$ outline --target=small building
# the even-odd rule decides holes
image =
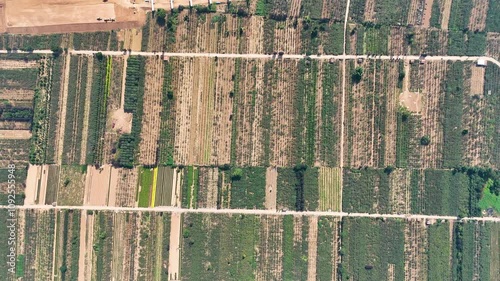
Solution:
[[[477,60],[477,66],[484,67],[488,66],[487,65],[487,63],[486,59],[482,58],[481,58]]]

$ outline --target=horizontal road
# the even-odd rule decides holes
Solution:
[[[231,54],[209,53],[179,53],[157,52],[144,52],[134,51],[130,52],[118,51],[102,51],[80,50],[69,50],[70,54],[81,55],[92,55],[100,52],[104,55],[115,56],[131,55],[146,56],[156,56],[163,55],[166,57],[207,57],[230,58],[259,59],[302,59],[306,57],[304,54],[285,54],[281,56],[276,55],[258,54]],[[362,59],[385,60],[417,60],[421,57],[414,55],[402,56],[393,56],[381,55],[377,56],[359,55],[312,55],[308,58],[318,60],[328,60],[332,59],[336,60],[351,59]],[[424,60],[431,61],[476,61],[481,58],[500,67],[500,62],[493,58],[485,56],[426,56]],[[52,50],[35,50],[31,53],[38,54],[52,54]],[[22,51],[9,52],[11,53],[25,54],[29,52]],[[0,54],[10,53],[5,50],[0,50]]]
[[[43,210],[81,210],[85,211],[90,210],[99,211],[122,212],[142,212],[146,211],[159,212],[195,213],[228,214],[269,215],[287,215],[310,216],[350,217],[380,218],[395,219],[424,219],[447,220],[455,221],[461,219],[454,216],[424,215],[406,214],[381,214],[359,213],[334,212],[328,211],[309,211],[305,212],[291,211],[281,211],[254,209],[210,209],[206,208],[194,209],[189,209],[174,207],[163,206],[149,208],[133,207],[90,206],[62,206],[42,205],[23,205],[21,206],[16,206],[15,209],[36,210],[34,209]],[[477,221],[500,222],[500,218],[490,217],[466,217],[468,218],[461,218],[466,221]],[[8,209],[8,206],[0,206],[0,209]]]

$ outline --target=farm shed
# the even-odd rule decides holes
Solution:
[[[477,66],[487,66],[487,61],[485,59],[481,58],[477,60]]]

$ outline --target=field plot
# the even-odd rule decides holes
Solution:
[[[81,161],[81,155],[80,151],[82,139],[82,129],[84,121],[84,112],[86,96],[88,61],[87,57],[78,56],[74,56],[70,58],[69,76],[65,79],[69,79],[68,84],[68,91],[66,99],[67,106],[65,120],[65,127],[63,148],[62,155],[62,163],[67,164],[79,164]]]
[[[246,167],[244,168],[233,168],[232,170],[224,172],[224,177],[226,189],[222,190],[221,195],[221,202],[228,202],[229,206],[226,208],[247,209],[264,209],[266,186],[266,168],[262,167]]]
[[[360,80],[353,75],[347,90],[352,93],[349,97],[348,102],[348,108],[346,112],[347,126],[345,136],[349,145],[345,150],[345,157],[349,166],[358,168],[365,167],[382,167],[394,164],[396,153],[396,113],[398,109],[398,96],[401,90],[398,88],[399,64],[391,62],[369,61],[355,67],[351,63],[350,70],[351,73],[361,70],[363,74]]]
[[[425,220],[412,220],[406,222],[404,230],[404,240],[405,262],[404,266],[405,280],[427,280],[428,268],[428,253],[427,249],[428,245],[428,235]]]
[[[277,209],[286,209],[300,211],[310,211],[318,209],[319,200],[318,173],[319,175],[318,168],[316,168],[298,165],[294,168],[278,168],[277,189]]]
[[[26,212],[24,220],[25,224],[24,235],[25,239],[24,244],[24,271],[22,275],[24,279],[39,280],[41,279],[46,280],[52,278],[54,259],[53,261],[54,241],[56,231],[55,227],[56,219],[56,215],[52,210],[48,211],[31,210]]]
[[[175,141],[174,162],[182,164],[224,164],[230,162],[231,111],[233,107],[231,95],[233,88],[232,76],[234,75],[234,61],[224,59],[192,58],[184,58],[173,61],[173,66],[176,71],[174,75],[173,87],[176,103]]]
[[[199,167],[199,184],[197,204],[198,208],[217,208],[218,198],[218,186],[220,173],[218,168],[203,167]]]
[[[342,188],[340,185],[341,176],[340,172],[340,168],[336,168],[320,167],[319,170],[319,178],[318,182],[319,190],[319,210],[341,211],[341,197]]]
[[[138,167],[132,169],[128,169],[122,168],[118,169],[118,182],[115,188],[114,202],[115,206],[132,207],[136,206],[137,189],[138,175]],[[113,198],[113,194],[111,194],[111,198]]]
[[[119,280],[129,279],[140,280],[158,280],[166,275],[166,267],[168,263],[168,236],[164,233],[169,233],[170,215],[161,213],[127,213],[93,212],[85,214],[85,229],[82,224],[82,230],[85,230],[79,237],[86,237],[86,243],[81,244],[79,274],[79,278],[86,276],[95,276],[100,279]]]
[[[404,280],[404,236],[403,232],[404,226],[401,221],[393,220],[381,221],[383,220],[372,220],[365,218],[344,218],[342,225],[342,250],[343,257],[340,272],[342,280],[354,279],[359,280]]]
[[[54,265],[56,269],[54,276],[56,280],[76,280],[78,277],[79,256],[80,234],[80,227],[81,215],[80,211],[66,211],[57,213],[57,226],[55,240],[56,238],[55,258]]]
[[[344,169],[344,185],[342,189],[342,206],[343,211],[348,212],[373,213],[386,213],[391,212],[390,207],[390,176],[386,174],[383,170],[368,169],[364,170]]]
[[[340,259],[339,251],[340,241],[340,235],[339,231],[341,222],[339,218],[324,217],[320,217],[318,221],[317,251],[316,270],[316,280],[338,280],[338,274]]]
[[[139,148],[139,163],[145,165],[152,165],[156,164],[157,158],[157,149],[160,132],[160,116],[162,96],[163,76],[164,78],[163,71],[164,68],[162,59],[153,57],[146,59],[146,74],[144,85],[143,107],[147,109],[144,113],[141,126],[142,127]]]
[[[137,184],[137,177],[133,170],[126,170],[112,167],[111,165],[104,165],[98,168],[94,166],[87,166],[87,168],[82,168],[82,171],[86,170],[86,175],[83,204],[85,205],[102,206],[113,206],[123,204],[130,206],[131,204],[129,200],[135,200],[135,195]],[[131,179],[135,180],[132,184]]]
[[[138,195],[138,207],[149,207],[151,202],[155,203],[152,199],[155,186],[153,186],[154,182],[155,170],[157,169],[142,168],[142,166],[139,170]]]
[[[78,206],[83,204],[83,200],[85,187],[85,182],[87,170],[87,166],[68,166],[64,165],[60,167],[59,174],[57,193],[57,201],[58,205],[67,206]]]
[[[254,279],[256,268],[257,267],[256,260],[261,260],[256,257],[255,249],[259,244],[259,228],[260,222],[259,217],[251,215],[222,215],[218,216],[210,214],[190,214],[183,215],[181,253],[181,265],[180,280],[200,280],[206,278],[212,280],[223,280],[230,279],[243,280]]]
[[[155,199],[154,206],[171,206],[172,204],[171,200],[173,194],[175,190],[174,188],[176,183],[175,178],[177,174],[177,170],[170,167],[166,167],[160,166],[158,169],[158,176],[156,190],[156,194]]]
[[[439,222],[428,227],[428,245],[429,249],[428,254],[428,276],[429,280],[434,280],[451,279],[452,273],[451,257],[452,253],[452,226],[447,222]]]

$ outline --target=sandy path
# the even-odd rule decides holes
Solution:
[[[66,121],[67,99],[68,93],[71,57],[69,51],[65,58],[65,63],[63,81],[63,87],[61,105],[59,115],[59,123],[58,138],[57,143],[56,156],[55,154],[57,164],[61,166],[64,141],[64,137]],[[73,106],[75,105],[70,105]]]
[[[316,280],[316,272],[317,250],[317,246],[318,224],[318,216],[312,216],[308,218],[309,222],[308,240],[308,264],[307,281],[312,281]]]
[[[85,190],[84,201],[84,205],[101,206],[106,206],[108,201],[109,189],[111,177],[111,165],[105,165],[100,168],[96,168],[93,166],[89,165],[87,169],[86,185]]]
[[[43,205],[45,204],[46,196],[47,185],[48,175],[49,165],[43,165],[41,169],[41,174],[39,174],[38,178],[40,178],[41,184],[40,182],[39,190],[37,190],[38,194],[37,193],[36,198],[37,198],[34,203]]]
[[[448,30],[448,26],[451,10],[451,8],[452,0],[444,0],[442,14],[441,24],[441,28],[444,30]]]
[[[83,123],[82,133],[81,152],[80,164],[85,164],[86,160],[87,141],[88,135],[89,120],[90,108],[90,100],[92,87],[93,73],[93,56],[89,56],[88,59],[87,77],[86,86],[85,99]]]
[[[93,251],[92,247],[93,241],[93,234],[94,216],[89,214],[88,216],[86,212],[82,212],[81,215],[80,230],[79,261],[78,280],[81,281],[91,280],[90,276],[92,271],[92,255]]]
[[[27,62],[20,60],[0,60],[0,69],[18,69],[29,68],[33,68],[37,67],[37,61],[27,61]]]
[[[277,187],[277,175],[278,177],[277,168],[275,167],[268,167],[266,170],[266,180],[265,201],[265,208],[269,210],[276,210]]]
[[[168,264],[169,280],[180,280],[180,274],[179,276],[180,268],[180,245],[181,223],[181,214],[176,212],[171,215],[170,240],[170,247]]]

